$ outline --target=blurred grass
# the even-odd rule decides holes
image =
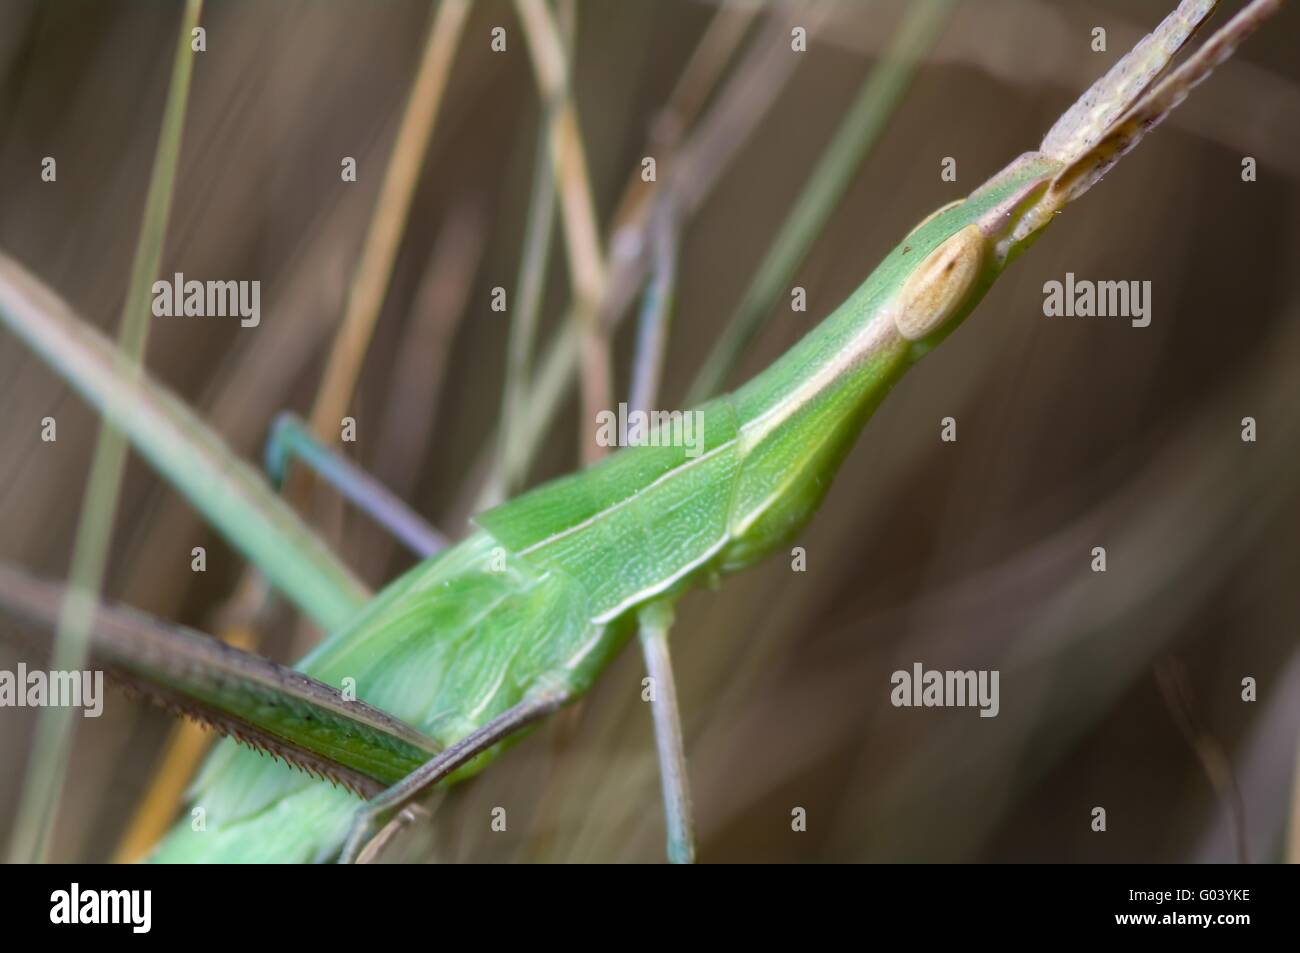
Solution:
[[[158,275],[172,202],[194,60],[190,36],[199,21],[203,0],[188,0],[181,15],[168,91],[117,339],[117,369],[130,379],[140,377],[151,325],[150,292]],[[87,667],[95,602],[103,586],[108,554],[125,464],[127,437],[113,424],[103,421],[99,427],[80,510],[69,577],[69,591],[61,609],[51,661],[52,671],[77,672]],[[68,770],[77,713],[73,708],[52,707],[41,710],[22,785],[22,794],[12,833],[9,855],[11,862],[41,862],[47,859],[51,831],[55,823]]]
[[[349,407],[390,281],[397,253],[411,210],[411,204],[446,91],[448,79],[470,9],[469,0],[446,0],[438,5],[384,175],[363,249],[350,285],[346,307],[325,366],[309,422],[318,438],[335,444],[337,428]]]
[[[913,4],[877,65],[868,75],[768,249],[754,271],[754,277],[697,374],[684,402],[693,406],[723,391],[728,375],[773,310],[778,299],[790,289],[792,278],[824,227],[854,175],[895,112],[921,62],[947,22],[953,3],[946,1]]]
[[[544,111],[545,135],[550,151],[550,167],[556,183],[570,284],[573,295],[572,319],[578,339],[582,412],[579,418],[579,442],[583,462],[591,463],[606,453],[581,422],[595,419],[602,409],[612,406],[613,384],[609,336],[600,312],[608,275],[595,210],[587,158],[573,89],[571,58],[559,25],[545,0],[516,0],[515,6],[525,34]]]
[[[780,558],[680,606],[673,645],[704,860],[1165,860],[1233,858],[1231,839],[1214,839],[1224,808],[1160,695],[1153,668],[1164,657],[1181,661],[1200,720],[1236,760],[1261,737],[1289,780],[1239,771],[1248,835],[1279,844],[1295,754],[1295,725],[1268,731],[1299,629],[1295,408],[1295,292],[1300,18],[1289,7],[1008,272],[967,325],[901,384],[871,423],[804,539],[810,570],[794,575]],[[178,193],[163,271],[263,279],[264,321],[254,334],[213,322],[154,324],[150,364],[253,460],[276,410],[309,406],[377,193],[377,175],[339,184],[338,158],[381,169],[418,61],[428,3],[349,5],[280,0],[209,5],[209,48],[196,79],[180,181],[204,184]],[[362,464],[401,458],[419,509],[454,530],[477,462],[494,456],[508,317],[489,311],[489,291],[518,275],[539,128],[533,69],[510,2],[474,3],[356,391]],[[840,199],[791,281],[808,289],[808,314],[774,314],[739,365],[742,377],[764,365],[833,308],[911,225],[1038,141],[1057,113],[1170,7],[1169,2],[960,2],[890,126]],[[120,309],[133,240],[121,227],[143,186],[166,71],[129,51],[166,42],[172,28],[144,4],[5,3],[0,16],[0,242],[101,325]],[[886,1],[828,4],[806,55],[760,57],[763,40],[782,33],[764,14],[746,35],[694,124],[746,93],[772,99],[692,141],[688,136],[672,162],[682,220],[675,313],[661,393],[668,407],[684,395],[908,6]],[[548,726],[477,781],[454,792],[406,846],[447,859],[658,859],[663,838],[649,714],[639,700],[640,659],[628,652],[596,688],[580,720]],[[572,81],[597,215],[611,241],[625,186],[717,6],[701,2],[580,3]],[[95,417],[17,343],[0,342],[0,556],[52,577],[64,574]],[[243,566],[149,471],[129,463],[106,585],[110,596],[209,630]],[[106,858],[144,788],[168,719],[115,695],[104,718],[80,731],[54,858]],[[428,398],[391,380],[423,312],[415,305],[442,227],[466,196],[484,196],[486,246],[464,292],[468,314],[448,342],[437,429],[427,429]],[[962,712],[902,712],[887,705],[889,673],[918,659],[933,667],[1001,667],[1004,712],[990,721]],[[1071,270],[1080,276],[1153,280],[1156,312],[1151,329],[1041,317],[1042,284]],[[537,428],[532,483],[573,466],[577,404],[562,397],[553,427]],[[572,293],[564,261],[551,261],[539,305],[539,342],[562,325]],[[344,557],[373,581],[392,577],[408,557],[377,553],[350,522]],[[15,762],[30,750],[32,718],[5,710],[0,737]],[[283,608],[265,613],[266,650],[288,658]],[[1092,545],[1108,545],[1113,566],[1101,585],[1086,569]],[[481,819],[497,804],[510,807],[510,833],[488,837]],[[633,339],[619,330],[612,360],[624,392]],[[60,155],[60,187],[42,187],[34,171],[43,155]],[[1109,835],[1092,835],[1084,819],[1098,802],[1110,813]],[[511,31],[508,54],[492,55],[486,38],[497,23]],[[58,416],[60,441],[41,445],[34,420]],[[0,817],[12,823],[17,786],[0,783]],[[1243,675],[1260,678],[1260,704],[1238,700]],[[209,573],[189,573],[191,546],[208,546]],[[1239,419],[1260,419],[1260,443],[1241,444]],[[958,417],[958,443],[938,442],[939,418]],[[1087,49],[1092,25],[1108,27],[1109,53]],[[1241,156],[1259,158],[1259,182],[1240,182]],[[808,808],[808,833],[789,831],[792,806]],[[942,157],[958,159],[958,182],[939,180]]]

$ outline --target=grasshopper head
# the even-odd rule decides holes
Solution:
[[[967,314],[999,271],[1021,252],[1063,208],[1086,192],[1175,107],[1265,19],[1279,8],[1282,0],[1254,0],[1176,69],[1168,70],[1171,60],[1216,7],[1218,0],[1186,0],[1078,99],[1045,136],[1038,150],[1020,156],[965,199],[942,208],[918,225],[901,246],[900,255],[914,248],[927,257],[911,271],[891,303],[895,326],[917,355],[925,352]]]

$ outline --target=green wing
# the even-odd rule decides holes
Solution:
[[[692,447],[644,445],[623,449],[585,471],[548,483],[477,517],[476,522],[526,560],[568,576],[586,592],[595,620],[612,620],[640,602],[669,587],[714,556],[727,540],[731,499],[740,465],[737,419],[730,398],[721,398],[698,409],[702,440]]]

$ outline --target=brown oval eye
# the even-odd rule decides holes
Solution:
[[[909,341],[920,340],[942,327],[966,300],[985,268],[990,244],[976,224],[970,224],[941,243],[904,282],[897,295],[893,311],[894,322],[900,334]]]

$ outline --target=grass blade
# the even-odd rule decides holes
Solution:
[[[202,0],[188,0],[182,16],[172,74],[119,332],[120,346],[114,357],[114,369],[125,378],[138,378],[147,342],[150,289],[159,268],[175,180],[193,63],[191,32],[198,22]],[[85,668],[90,632],[90,603],[102,586],[127,449],[122,434],[106,421],[100,425],[77,531],[68,597],[62,600],[53,659],[54,670],[73,671]],[[71,750],[75,712],[71,708],[49,707],[40,712],[29,772],[20,803],[10,857],[15,862],[41,862],[45,857]]]
[[[268,482],[253,468],[235,456],[223,440],[175,395],[148,377],[122,374],[113,344],[74,315],[67,304],[12,259],[0,253],[0,320],[57,370],[89,402],[103,412],[131,440],[136,449],[216,527],[228,541],[266,573],[273,584],[322,627],[329,630],[345,622],[369,597],[366,588],[272,490]]]

